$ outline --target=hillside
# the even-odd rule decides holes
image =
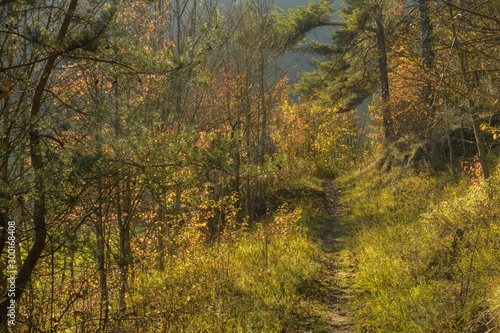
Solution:
[[[465,177],[458,181],[451,179],[447,174],[431,172],[416,173],[398,169],[390,172],[366,171],[343,177],[336,182],[341,189],[351,236],[348,247],[353,255],[356,268],[353,281],[356,298],[354,306],[359,329],[363,331],[440,332],[497,332],[500,328],[497,318],[499,307],[497,284],[499,279],[498,222],[498,170],[495,170],[489,182],[473,183]]]

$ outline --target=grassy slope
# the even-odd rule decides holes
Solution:
[[[359,328],[363,331],[394,332],[488,332],[500,331],[497,318],[499,314],[500,250],[500,179],[498,170],[489,182],[473,186],[469,181],[453,182],[444,174],[417,174],[395,170],[385,173],[373,170],[348,175],[338,180],[336,185],[343,190],[343,205],[347,211],[346,217],[351,229],[349,248],[355,256],[357,269],[355,277],[355,290],[357,297],[355,308]]]

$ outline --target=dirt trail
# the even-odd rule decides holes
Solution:
[[[325,279],[329,286],[324,289],[327,299],[329,303],[328,310],[324,312],[325,319],[328,324],[328,332],[356,332],[348,307],[349,299],[353,297],[349,292],[349,286],[352,282],[352,267],[350,264],[349,254],[344,249],[344,245],[346,234],[346,229],[342,217],[342,210],[340,204],[340,193],[334,186],[331,181],[325,181],[323,185],[327,210],[330,217],[323,237],[324,249],[327,254],[328,262],[326,262]]]
[[[353,260],[350,252],[346,249],[345,242],[349,230],[346,225],[346,219],[342,217],[342,208],[340,204],[341,194],[330,181],[323,181],[323,193],[318,194],[324,199],[324,203],[319,200],[315,203],[325,205],[328,215],[327,219],[323,220],[314,230],[314,234],[319,237],[321,244],[321,250],[316,257],[320,264],[320,269],[315,277],[307,281],[301,289],[301,298],[294,316],[297,324],[291,332],[310,333],[356,333],[356,328],[352,323],[352,315],[349,309],[349,303],[352,298],[351,289],[354,269],[352,265]]]

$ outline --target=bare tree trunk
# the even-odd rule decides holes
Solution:
[[[420,24],[421,32],[422,64],[427,76],[434,67],[434,54],[432,50],[432,42],[431,38],[432,32],[432,27],[429,14],[428,0],[419,0]],[[429,117],[429,121],[432,122],[435,116],[434,101],[434,95],[431,81],[428,76],[423,90],[425,103],[428,107]]]
[[[265,91],[265,66],[264,51],[261,51],[260,58],[260,93],[261,115],[261,134],[259,146],[259,166],[262,171],[264,165],[264,161],[266,146],[267,134],[266,136],[267,126],[267,109]],[[266,208],[265,208],[263,199],[264,183],[262,177],[259,177],[259,208],[261,213],[265,213]]]
[[[119,237],[119,298],[118,302],[120,311],[122,312],[126,310],[126,303],[125,299],[128,283],[128,272],[130,256],[129,249],[129,223],[130,217],[128,216],[124,217],[123,214],[121,186],[117,186],[116,202],[117,222]],[[124,212],[130,213],[126,208]]]
[[[474,87],[474,83],[468,76],[467,60],[465,52],[459,52],[458,56],[463,77],[467,93],[468,98],[467,103],[468,112],[470,116],[472,123],[475,136],[476,146],[478,150],[480,164],[483,175],[483,179],[489,179],[489,169],[487,163],[486,155],[486,151],[484,141],[481,131],[480,127],[479,120],[473,98]],[[453,26],[453,34],[455,39],[458,40],[458,27],[456,23]],[[451,11],[449,15],[454,15]]]
[[[155,227],[157,242],[157,268],[160,272],[164,271],[164,261],[165,247],[163,239],[163,233],[165,225],[165,217],[164,208],[160,205],[158,209]]]
[[[486,155],[486,151],[484,141],[480,127],[479,118],[475,112],[471,109],[471,118],[473,126],[476,141],[476,145],[478,150],[479,156],[479,163],[480,161],[483,177],[486,181],[489,177],[489,169],[487,163]]]
[[[109,301],[108,297],[107,276],[106,267],[105,244],[105,224],[103,219],[102,202],[101,202],[96,212],[97,221],[96,222],[97,249],[98,269],[99,275],[100,297],[100,308],[99,325],[100,331],[105,331],[106,326],[109,314]],[[99,191],[102,192],[102,188],[100,186]],[[102,197],[101,192],[99,197]]]
[[[241,205],[241,195],[240,191],[241,181],[241,150],[242,147],[240,138],[236,136],[238,136],[238,132],[241,128],[240,120],[241,118],[241,110],[239,107],[238,113],[238,117],[236,125],[233,131],[233,138],[238,140],[237,149],[235,156],[235,161],[234,166],[235,170],[234,188],[232,189],[233,193],[236,193],[237,199],[236,206],[238,210],[237,217],[238,222],[241,222],[242,218],[241,213],[242,208]]]
[[[383,18],[382,13],[382,7],[378,3],[374,9],[373,15],[376,22],[376,31],[377,45],[379,57],[378,61],[379,73],[379,78],[381,87],[382,107],[382,113],[384,137],[387,141],[391,141],[394,136],[394,130],[389,107],[388,103],[390,98],[388,74],[387,55]]]
[[[125,227],[122,214],[122,191],[120,170],[118,168],[116,177],[117,183],[115,197],[115,207],[117,219],[117,224],[119,241],[118,247],[119,255],[118,259],[119,275],[118,302],[119,311],[124,312],[126,308],[125,296],[127,280],[127,269],[125,251]],[[114,130],[114,134],[117,139],[120,135],[120,114],[119,91],[119,86],[118,75],[116,75],[114,84],[115,92],[115,109]]]
[[[70,261],[69,265],[70,271],[70,275],[71,283],[73,284],[75,283],[74,276],[74,270],[75,252],[75,245],[72,243],[69,247],[69,253]]]
[[[251,100],[250,93],[251,85],[249,72],[250,74],[252,71],[251,60],[250,62],[247,57],[245,60],[246,62],[245,67],[249,70],[246,74],[245,93],[245,128],[245,144],[246,156],[248,165],[251,161],[251,126],[252,122],[251,117]],[[246,175],[245,190],[245,207],[244,218],[249,219],[251,212],[251,185],[250,176],[249,174]]]
[[[447,141],[449,149],[449,160],[450,168],[453,179],[457,178],[456,177],[456,173],[454,165],[454,154],[451,136],[450,133],[450,127],[448,121],[446,124],[446,129]]]

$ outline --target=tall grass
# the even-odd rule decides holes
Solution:
[[[500,194],[500,179],[498,170],[489,181],[474,186],[469,182],[454,183],[445,175],[418,174],[394,170],[390,173],[375,171],[356,177],[346,177],[338,182],[344,189],[344,204],[348,211],[347,215],[353,231],[349,248],[356,254],[357,268],[355,286],[358,297],[356,307],[357,321],[361,329],[368,331],[389,332],[487,332],[500,331],[499,310],[500,301],[498,283],[500,279]]]

